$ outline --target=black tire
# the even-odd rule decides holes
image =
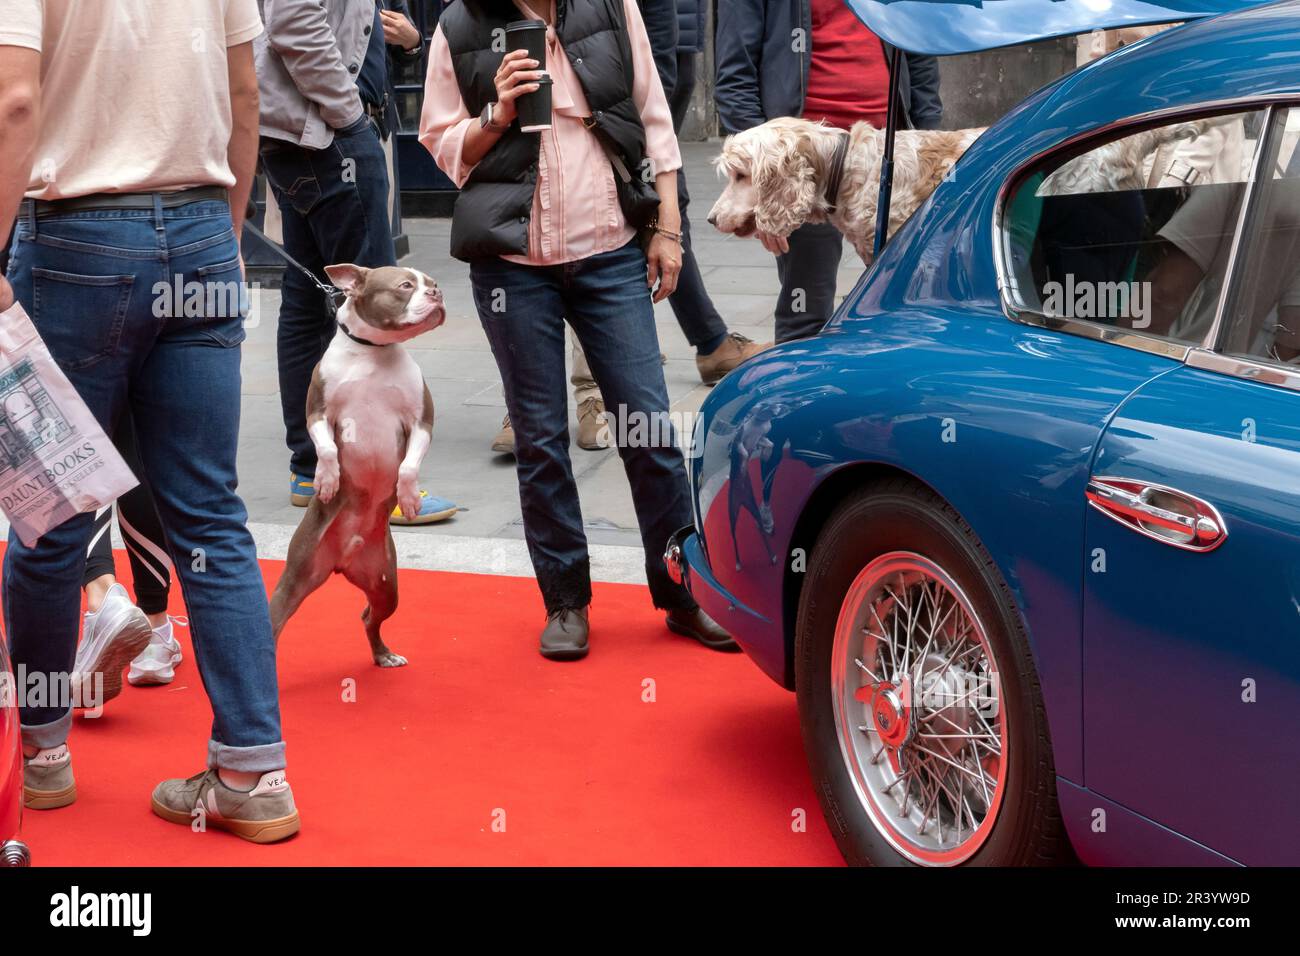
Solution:
[[[795,645],[796,692],[805,751],[824,816],[845,859],[851,865],[914,865],[885,838],[864,807],[840,748],[832,699],[831,656],[837,619],[851,584],[872,560],[890,552],[913,551],[941,566],[965,593],[983,625],[998,665],[1002,683],[1001,712],[1007,732],[1005,785],[997,817],[982,845],[963,865],[1047,865],[1069,861],[1070,855],[1057,801],[1052,750],[1038,679],[1020,618],[1005,582],[973,531],[949,505],[930,490],[904,479],[888,479],[858,490],[835,510],[815,543],[798,609]]]

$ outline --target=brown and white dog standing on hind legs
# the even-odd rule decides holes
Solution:
[[[709,214],[708,221],[721,231],[743,237],[759,232],[784,239],[802,223],[831,221],[853,245],[865,265],[872,263],[881,162],[886,132],[860,121],[848,133],[826,124],[788,117],[775,119],[727,138],[714,164],[728,176],[728,184]],[[962,154],[984,130],[977,128],[957,131],[898,130],[895,143],[895,159],[889,227],[890,235],[929,197]]]
[[[396,555],[388,521],[396,502],[408,518],[420,510],[418,470],[429,447],[434,417],[432,400],[417,363],[399,344],[444,323],[443,297],[431,277],[410,268],[388,267],[369,269],[347,264],[325,267],[330,279],[347,297],[337,316],[339,328],[313,374],[307,398],[307,427],[318,456],[314,496],[290,543],[286,566],[273,595],[269,609],[276,641],[292,613],[333,573],[340,573],[364,592],[369,603],[361,615],[375,664],[382,667],[405,666],[407,659],[392,652],[381,639],[380,626],[398,607]]]

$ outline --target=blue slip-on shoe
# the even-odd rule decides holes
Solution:
[[[315,495],[314,481],[312,477],[291,472],[290,495],[291,504],[298,507],[307,507]]]
[[[456,504],[444,498],[429,495],[428,491],[420,491],[420,510],[416,517],[408,518],[404,515],[399,507],[395,507],[390,518],[390,524],[400,526],[420,525],[438,522],[449,518],[459,510]]]

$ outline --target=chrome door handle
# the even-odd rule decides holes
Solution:
[[[1227,528],[1219,511],[1208,502],[1173,488],[1139,480],[1113,477],[1094,477],[1088,483],[1086,495],[1090,505],[1118,522],[1149,538],[1187,550],[1205,552],[1214,550],[1227,538]]]

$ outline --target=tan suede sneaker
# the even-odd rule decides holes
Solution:
[[[25,809],[44,810],[68,806],[76,800],[76,787],[67,746],[65,744],[55,748],[39,750],[32,758],[24,758],[23,792]]]
[[[223,783],[215,769],[210,769],[189,778],[165,780],[155,788],[152,798],[152,811],[166,821],[189,826],[200,819],[207,825],[223,829],[251,842],[265,844],[285,839],[299,832],[300,824],[292,793],[283,770],[264,773],[252,791],[244,792],[230,788]]]
[[[509,415],[506,415],[503,420],[501,429],[492,440],[491,449],[494,453],[514,455],[515,451],[515,436]]]
[[[771,347],[772,343],[756,343],[740,333],[731,332],[720,346],[711,353],[696,356],[697,369],[703,383],[712,386],[743,362],[764,350]]]
[[[602,400],[598,398],[591,398],[582,402],[577,409],[579,427],[577,441],[579,447],[586,450],[601,450],[609,447],[611,443],[608,424],[605,415],[605,408]]]

